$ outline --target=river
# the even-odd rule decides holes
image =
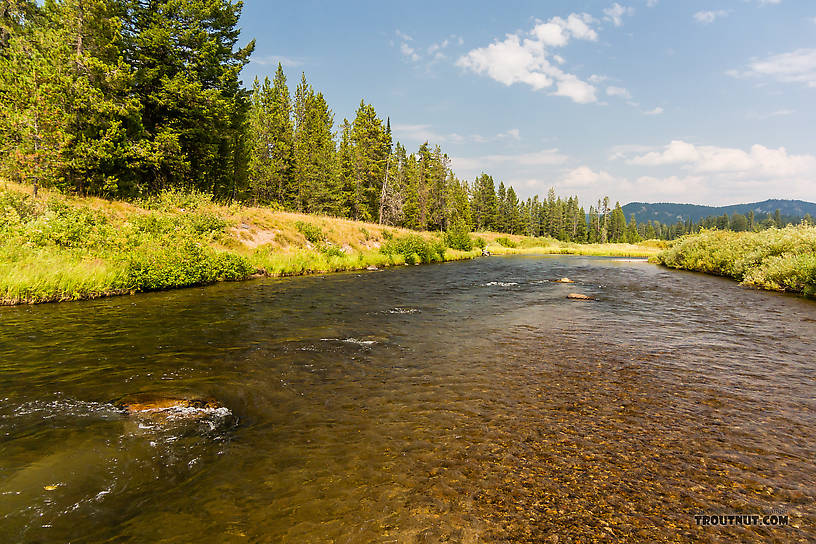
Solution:
[[[0,309],[0,542],[75,543],[308,542],[814,542],[816,532],[816,303],[796,297],[751,290],[720,278],[668,270],[637,260],[559,256],[495,258],[358,273],[247,282],[74,303]],[[225,407],[201,418],[150,424],[122,414],[111,402],[136,392],[213,397]],[[786,526],[701,526],[694,515],[777,515]],[[567,301],[570,292],[596,296],[596,301]],[[565,275],[577,283],[552,283]]]

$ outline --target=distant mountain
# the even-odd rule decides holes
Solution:
[[[769,212],[772,216],[778,208],[783,217],[796,217],[800,218],[808,214],[816,218],[816,203],[797,200],[787,200],[772,199],[760,202],[716,207],[700,205],[669,203],[654,203],[632,202],[622,207],[627,219],[634,213],[638,223],[655,220],[665,224],[672,224],[680,220],[685,221],[690,218],[695,222],[710,216],[721,216],[726,212],[729,216],[735,213],[747,214],[752,209],[758,220],[765,218]]]

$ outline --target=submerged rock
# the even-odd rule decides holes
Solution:
[[[215,399],[198,397],[182,397],[166,396],[149,393],[143,393],[124,397],[113,404],[127,415],[148,418],[153,420],[186,419],[193,420],[202,419],[219,412],[228,412],[228,410]]]
[[[595,297],[587,295],[575,293],[570,293],[567,297],[568,299],[577,300],[596,300]]]
[[[574,281],[566,277],[565,277],[558,280],[555,280],[556,283],[563,283],[565,284],[570,283],[574,283]]]

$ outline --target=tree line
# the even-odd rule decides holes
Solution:
[[[223,0],[46,0],[41,6],[30,0],[2,0],[0,11],[0,171],[7,178],[56,187],[62,190],[111,197],[132,197],[175,187],[203,190],[225,198],[234,195],[246,179],[245,123],[249,95],[237,79],[254,48],[254,42],[237,48],[242,3]]]
[[[712,230],[722,230],[738,232],[757,232],[772,228],[782,228],[786,226],[799,224],[814,225],[814,221],[810,214],[806,214],[802,217],[791,215],[783,215],[778,208],[774,214],[766,213],[763,217],[759,217],[751,210],[747,214],[735,213],[718,216],[708,216],[695,222],[691,219],[679,220],[673,224],[668,224],[657,221],[649,221],[638,227],[643,238],[652,239],[672,240],[688,234],[695,234],[705,229]]]
[[[0,4],[0,175],[8,179],[57,188],[67,193],[129,199],[154,194],[169,188],[204,191],[224,201],[240,200],[309,213],[321,213],[422,230],[487,230],[581,242],[636,242],[645,238],[671,238],[699,229],[702,225],[637,224],[633,215],[627,222],[619,203],[611,208],[608,196],[585,210],[576,197],[560,198],[552,188],[545,198],[520,199],[514,189],[484,173],[471,182],[457,178],[443,149],[427,142],[409,152],[403,144],[393,141],[389,118],[379,116],[372,105],[362,100],[353,117],[337,125],[326,97],[309,83],[303,73],[291,93],[281,64],[272,78],[257,79],[250,90],[238,80],[254,49],[254,41],[238,47],[242,2],[229,0],[48,0],[40,4],[31,0],[3,0]],[[729,228],[739,229],[739,217],[728,218]]]

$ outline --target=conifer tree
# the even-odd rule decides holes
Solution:
[[[361,101],[352,126],[351,137],[353,153],[353,189],[351,205],[351,211],[355,219],[367,221],[372,221],[377,219],[380,202],[380,196],[385,177],[385,172],[389,153],[390,139],[382,122],[377,116],[373,106]]]

